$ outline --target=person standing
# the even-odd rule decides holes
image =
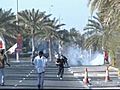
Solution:
[[[0,85],[3,86],[4,86],[5,81],[4,78],[4,73],[5,63],[5,61],[8,66],[10,66],[10,64],[8,62],[7,57],[4,53],[4,49],[1,49],[0,52]]]
[[[43,89],[44,80],[45,68],[47,64],[47,58],[44,57],[43,54],[44,56],[43,51],[41,51],[37,54],[39,55],[35,57],[33,63],[35,67],[38,74],[38,89]]]
[[[104,52],[104,59],[105,63],[109,64],[108,57],[108,53],[106,49]]]

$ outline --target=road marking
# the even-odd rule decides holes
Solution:
[[[70,70],[72,69],[68,68],[69,71],[72,71]]]
[[[18,82],[21,83],[23,81],[21,80]]]
[[[70,72],[73,73],[72,69]]]
[[[13,85],[16,87],[17,85],[18,84]]]
[[[69,68],[68,71],[71,71]]]
[[[99,73],[90,73],[92,74],[88,74],[88,76],[97,76],[104,77],[105,75],[105,73],[97,74]],[[73,75],[76,77],[84,76],[84,73],[74,73]]]
[[[22,79],[25,80],[25,78]]]

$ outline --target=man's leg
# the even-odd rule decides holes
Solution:
[[[4,68],[0,69],[0,85],[4,85],[4,69],[2,69]]]
[[[41,89],[43,89],[44,81],[44,73],[45,75],[44,71],[42,74],[41,72],[41,78],[40,83]]]
[[[60,77],[62,80],[64,72],[64,67],[61,67],[61,70]]]
[[[2,69],[2,85],[4,85],[4,69]]]
[[[38,73],[38,88],[39,90],[41,86],[40,85],[41,73]]]
[[[56,75],[60,75],[61,71],[61,67],[59,65],[58,68],[58,74]]]
[[[2,69],[0,69],[0,86],[2,83]]]

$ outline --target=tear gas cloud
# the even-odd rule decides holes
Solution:
[[[64,48],[64,52],[63,50],[64,54],[68,59],[69,64],[73,66],[84,65],[103,65],[104,63],[104,58],[103,54],[102,54],[98,52],[94,53],[95,54],[91,53],[90,49],[89,51],[83,50],[82,52],[81,48],[77,47],[79,46],[73,45],[72,46],[68,46],[65,50]]]

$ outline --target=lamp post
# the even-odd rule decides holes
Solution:
[[[62,52],[63,49],[61,40],[59,40],[59,53],[61,56]],[[60,14],[59,16],[59,26],[61,24],[61,20],[63,20],[63,17],[62,19]],[[63,35],[62,36],[63,38]]]
[[[49,41],[49,61],[52,61],[53,57],[52,56],[52,40],[51,35],[50,33],[49,39],[48,43]],[[53,5],[51,5],[49,9],[49,14],[51,10],[51,7],[53,7]]]
[[[18,20],[18,0],[17,1],[17,11],[16,16],[16,20],[17,32],[18,30],[18,23],[19,25]],[[19,62],[19,50],[16,50],[16,61]]]

